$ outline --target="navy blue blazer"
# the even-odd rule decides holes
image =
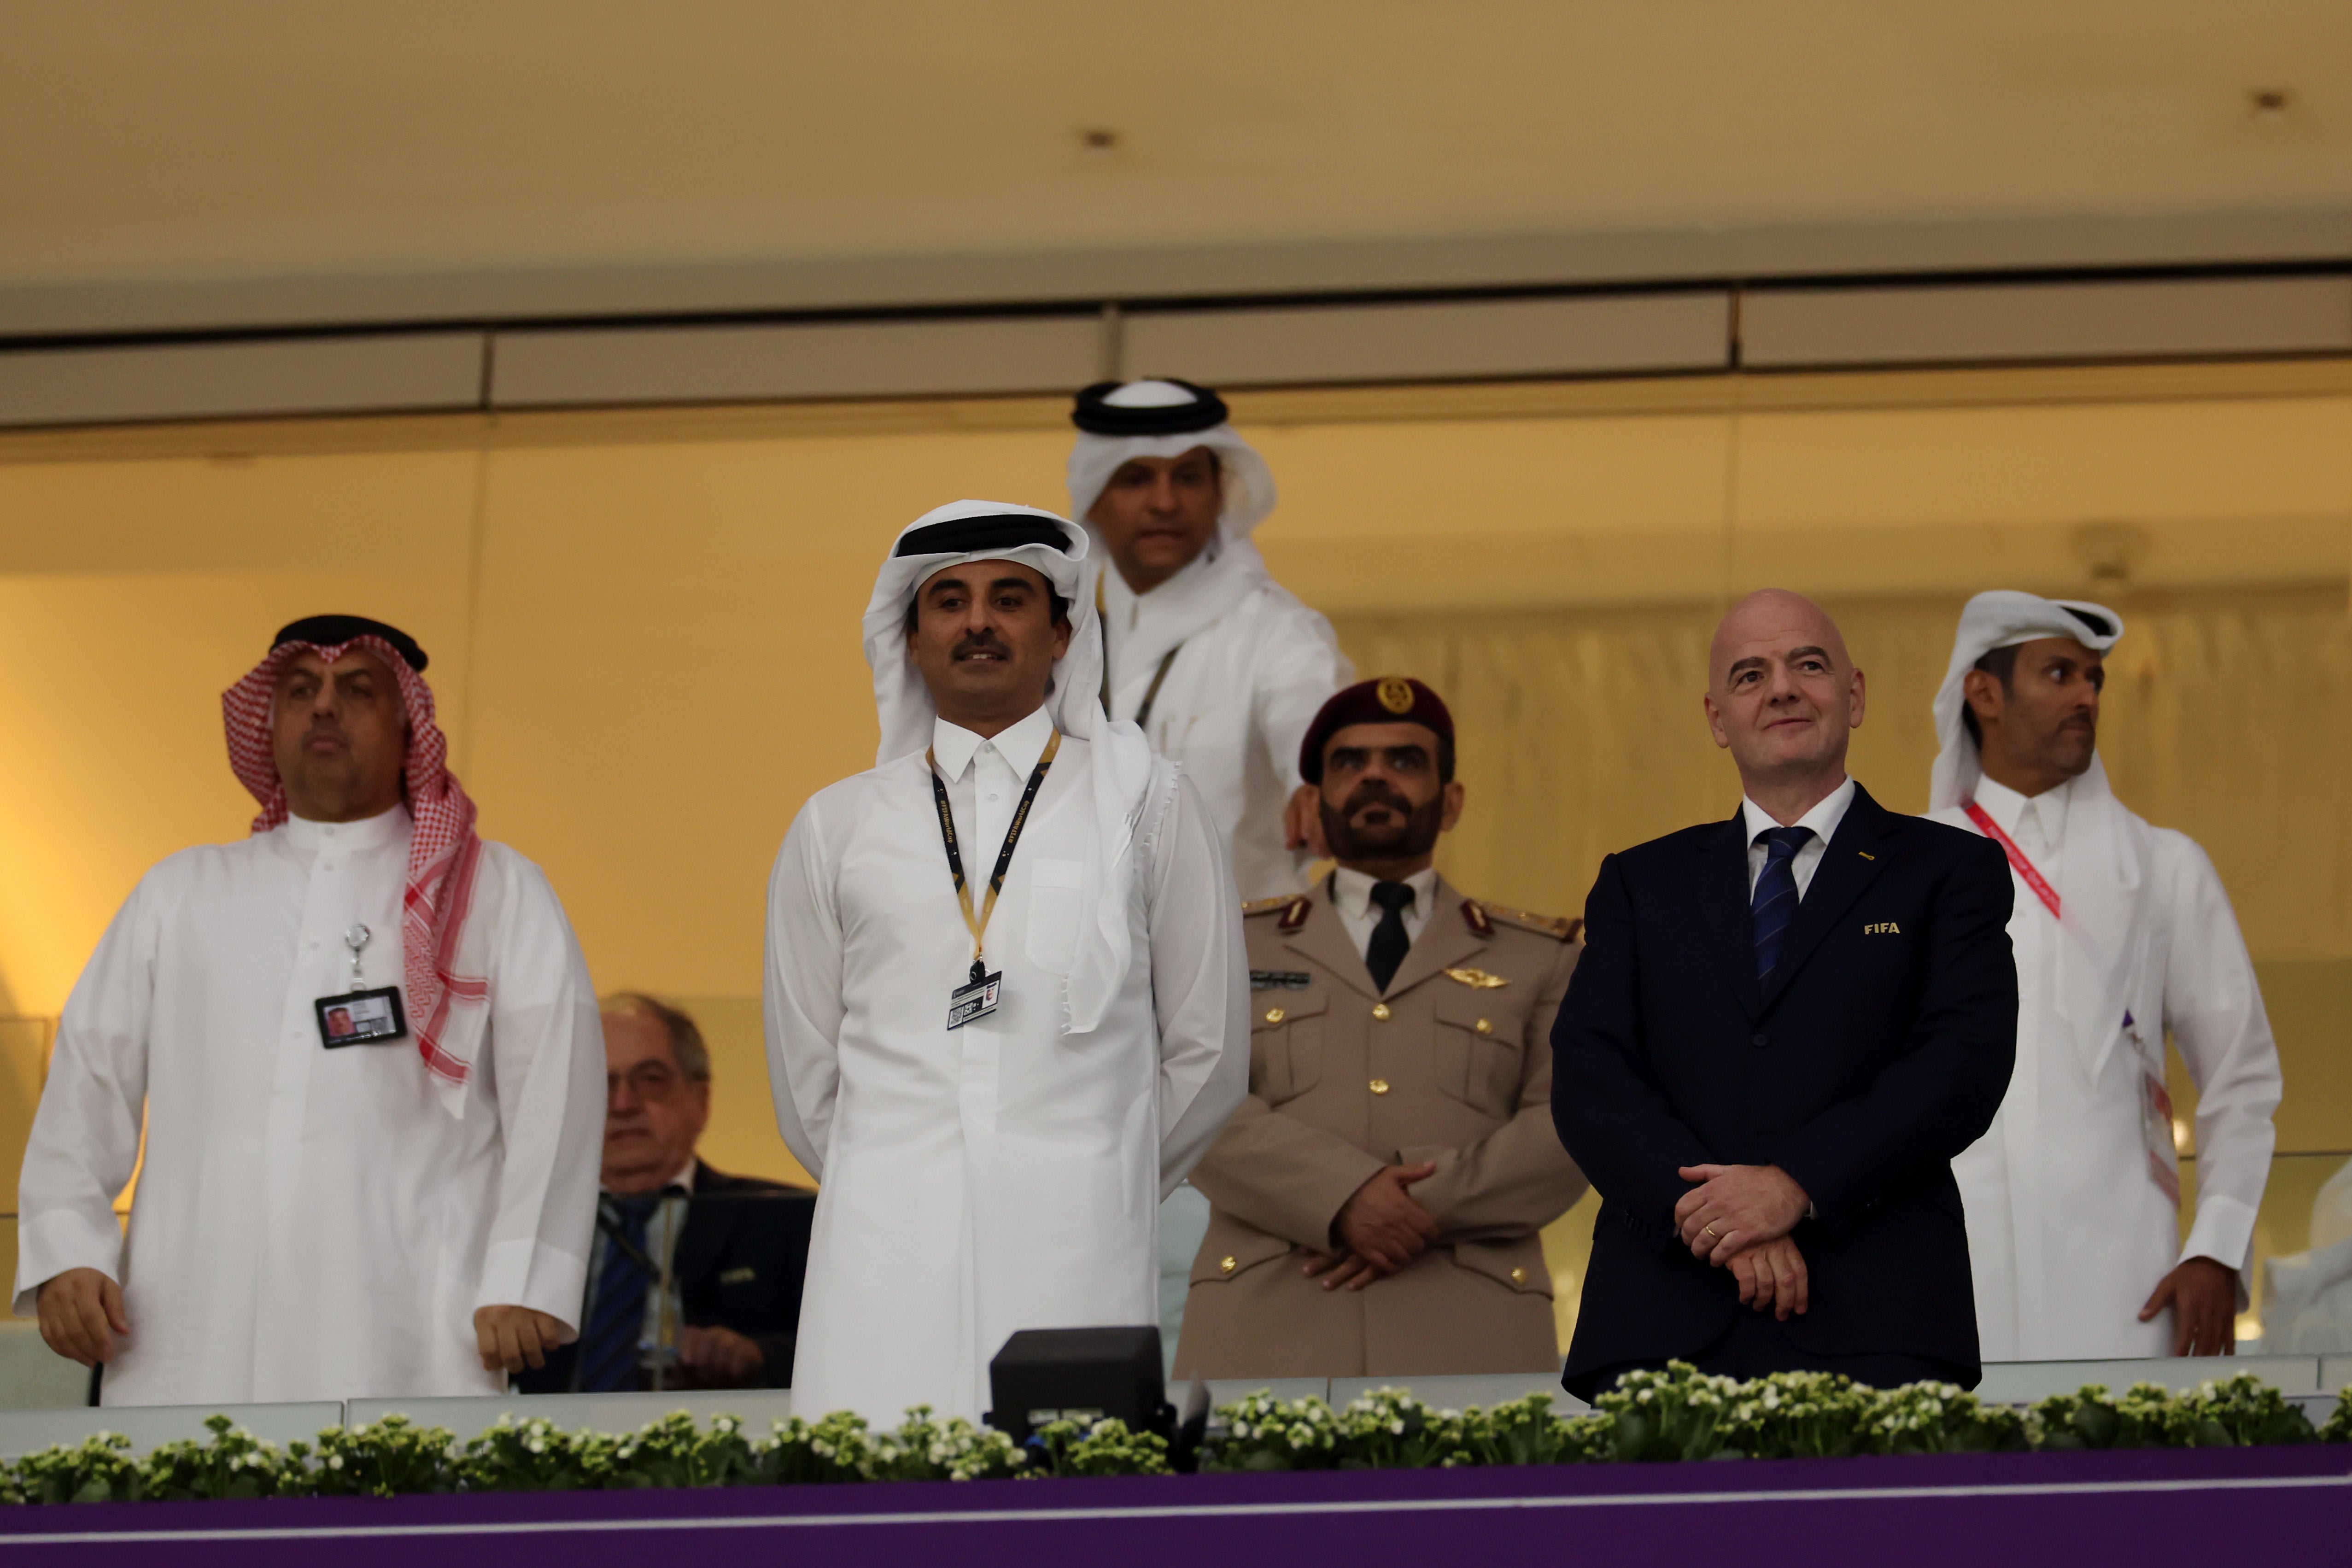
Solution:
[[[1948,1162],[1987,1130],[2006,1091],[2013,1062],[2019,993],[2010,940],[2012,885],[2001,849],[1987,838],[1885,810],[1858,787],[1785,933],[1779,967],[1761,987],[1755,972],[1743,820],[1690,827],[1606,858],[1586,904],[1585,948],[1553,1028],[1553,1115],[1563,1143],[1603,1197],[1566,1373],[1571,1377],[1622,1363],[1692,1355],[1719,1338],[1741,1310],[1732,1272],[1696,1258],[1675,1233],[1674,1205],[1690,1188],[1675,1169],[1706,1163],[1780,1165],[1811,1195],[1817,1214],[1792,1234],[1810,1272],[1810,1311],[1785,1321],[1790,1339],[1811,1354],[1882,1353],[1931,1357],[1976,1372],[1979,1353],[1962,1203]]]
[[[703,1163],[698,1172],[694,1194],[673,1260],[686,1324],[729,1327],[758,1342],[765,1359],[754,1386],[790,1387],[816,1194],[761,1178],[730,1175]],[[577,1341],[549,1354],[545,1367],[519,1373],[510,1381],[516,1392],[533,1394],[571,1392],[578,1354]],[[592,1245],[604,1247],[604,1237],[597,1232]],[[583,1324],[592,1308],[583,1305]]]

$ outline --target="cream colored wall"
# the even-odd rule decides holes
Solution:
[[[1839,612],[1874,684],[1855,767],[1892,805],[1918,805],[1930,747],[1926,713],[1958,599],[1980,586],[2020,585],[2115,599],[2138,627],[2120,659],[2106,750],[2129,798],[2214,851],[2259,956],[2297,1000],[2286,1147],[2352,1146],[2352,1084],[2339,1066],[2352,946],[2352,846],[2345,842],[2346,582],[2352,557],[2352,363],[1262,393],[1234,401],[1280,478],[1285,501],[1260,538],[1278,576],[1334,616],[1360,665],[1433,675],[1461,711],[1472,811],[1447,859],[1482,892],[1571,912],[1604,850],[1727,808],[1733,778],[1696,717],[1705,626],[1727,595],[1770,581],[1820,594]],[[0,437],[0,1015],[52,1018],[102,926],[145,866],[189,842],[236,837],[252,809],[223,765],[216,700],[285,619],[328,608],[379,615],[417,633],[483,827],[543,864],[567,904],[600,985],[672,994],[702,1012],[717,1056],[720,1105],[706,1151],[722,1167],[791,1175],[767,1111],[757,1016],[762,884],[782,832],[811,790],[871,763],[874,724],[856,630],[876,562],[894,531],[931,504],[970,494],[1058,507],[1067,431],[1058,402],[1042,400],[190,427]],[[29,1086],[38,1025],[0,1040]]]

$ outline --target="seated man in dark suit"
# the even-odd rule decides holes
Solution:
[[[1807,599],[1766,590],[1735,606],[1715,634],[1705,707],[1717,743],[1733,752],[1746,797],[1731,820],[1689,828],[1606,858],[1586,906],[1586,947],[1555,1024],[1553,1109],[1562,1142],[1603,1197],[1563,1384],[1586,1398],[1627,1371],[1685,1359],[1707,1372],[1746,1378],[1780,1370],[1835,1371],[1882,1387],[1930,1377],[1973,1386],[1980,1374],[1964,1214],[1948,1162],[1986,1131],[2009,1086],[2019,994],[2007,931],[2012,891],[2003,854],[1987,839],[1881,807],[1844,773],[1849,732],[1863,721],[1865,686],[1832,622]]]
[[[579,1340],[551,1355],[544,1368],[517,1375],[514,1385],[528,1394],[649,1388],[665,1343],[675,1348],[661,1385],[673,1388],[789,1387],[814,1202],[814,1192],[718,1172],[698,1160],[694,1150],[709,1115],[710,1061],[698,1028],[685,1013],[640,994],[620,994],[604,1001],[602,1019],[608,1065],[608,1098],[598,1217]],[[667,1300],[657,1288],[665,1257],[675,1285]]]

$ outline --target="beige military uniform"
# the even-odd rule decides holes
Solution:
[[[1244,908],[1254,1019],[1250,1094],[1191,1179],[1213,1204],[1212,1222],[1192,1269],[1174,1372],[1178,1377],[1398,1376],[1554,1370],[1559,1365],[1549,1281],[1537,1232],[1574,1203],[1588,1184],[1559,1142],[1551,1119],[1549,1032],[1577,957],[1576,923],[1481,905],[1438,879],[1430,916],[1382,995],[1334,905],[1328,878],[1312,894]],[[1409,1189],[1438,1222],[1439,1238],[1411,1267],[1353,1292],[1304,1276],[1302,1250],[1331,1251],[1331,1226],[1344,1202],[1384,1164],[1434,1162],[1437,1173]]]

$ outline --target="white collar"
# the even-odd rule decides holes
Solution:
[[[1182,567],[1151,589],[1139,593],[1130,588],[1106,550],[1102,579],[1106,593],[1105,613],[1117,616],[1115,629],[1131,632],[1140,618],[1154,606],[1167,606],[1185,601],[1194,582],[1207,573],[1220,552],[1221,538],[1213,535],[1200,552]]]
[[[1854,798],[1857,785],[1850,774],[1829,795],[1790,826],[1811,829],[1819,844],[1827,846]],[[1743,796],[1742,806],[1746,843],[1752,845],[1760,834],[1781,825],[1749,798]]]
[[[2028,796],[1984,774],[1977,781],[1975,800],[2004,832],[2015,837],[2025,807],[2031,804],[2035,809],[2043,842],[2054,847],[2062,839],[2071,796],[2076,780],[2071,780],[2036,796]]]
[[[1340,910],[1350,921],[1369,918],[1371,911],[1370,895],[1377,879],[1367,874],[1342,867],[1335,868],[1333,875],[1333,898]],[[1406,885],[1414,890],[1415,898],[1412,907],[1424,916],[1430,912],[1434,895],[1436,874],[1433,866],[1406,879]]]
[[[410,835],[411,817],[404,803],[371,818],[341,823],[322,823],[290,816],[281,828],[288,843],[299,849],[314,852],[331,846],[357,852],[388,846]]]
[[[935,719],[931,752],[943,776],[951,783],[961,780],[981,746],[992,744],[1018,774],[1024,775],[1033,771],[1055,731],[1053,721],[1045,707],[1042,706],[990,739],[944,720]]]

